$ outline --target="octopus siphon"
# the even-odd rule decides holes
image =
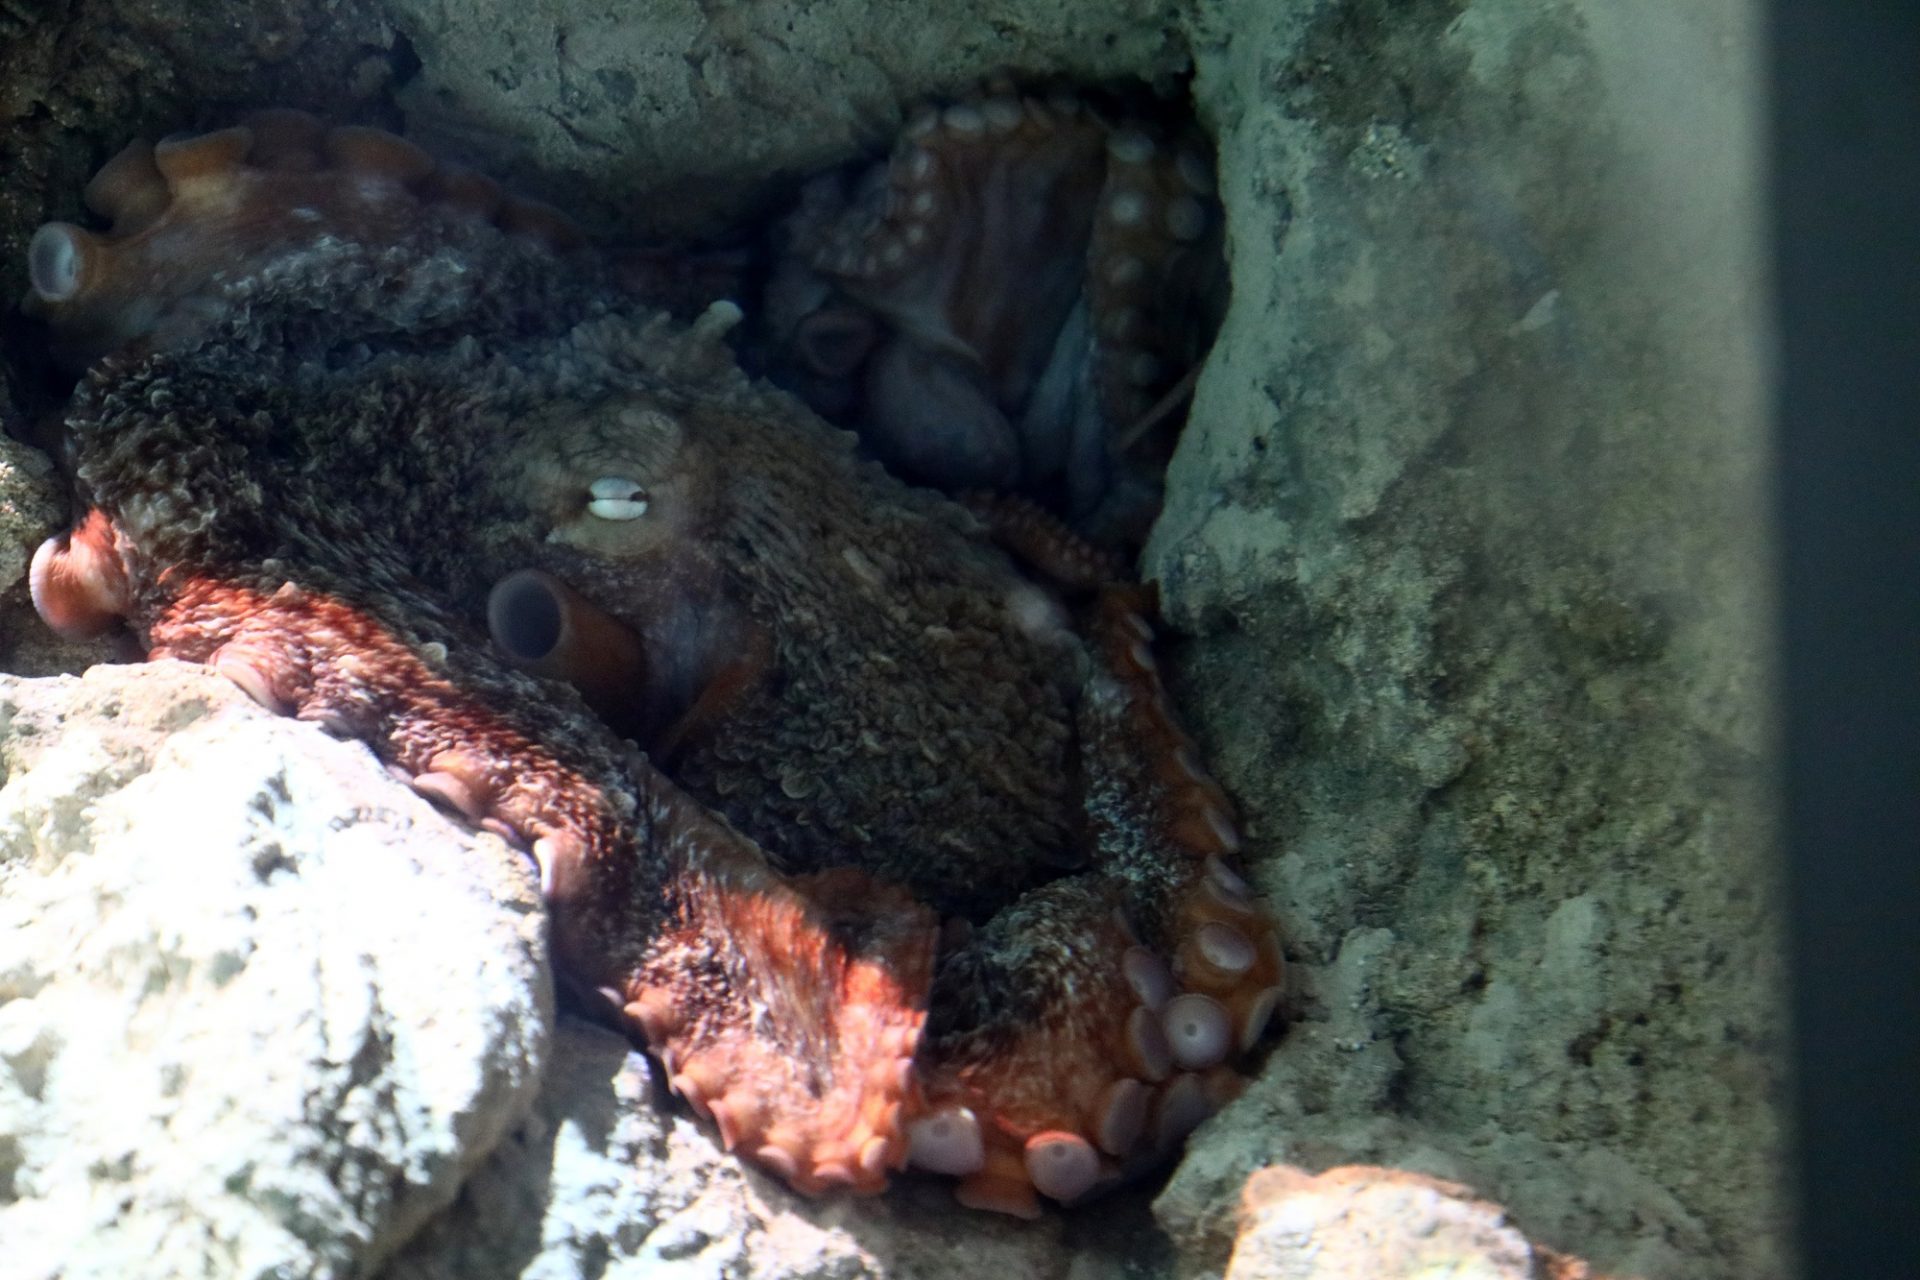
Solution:
[[[1284,958],[1270,919],[1237,872],[1234,813],[1172,713],[1155,669],[1152,593],[1069,527],[1113,504],[1141,513],[1132,448],[1183,374],[1174,362],[1191,329],[1145,309],[1166,271],[1218,221],[1194,153],[1064,102],[997,95],[912,126],[900,152],[795,215],[776,340],[795,364],[860,385],[862,443],[738,363],[728,339],[742,310],[726,300],[675,317],[649,293],[647,261],[593,246],[562,216],[386,134],[274,109],[217,132],[128,147],[86,189],[105,230],[49,223],[31,241],[29,306],[79,379],[58,427],[77,519],[34,557],[32,598],[47,623],[75,637],[124,628],[148,655],[210,664],[267,708],[365,744],[423,795],[525,850],[538,865],[558,970],[663,1063],[673,1089],[737,1151],[804,1192],[876,1191],[908,1167],[951,1177],[964,1204],[1033,1217],[1045,1198],[1069,1204],[1161,1162],[1234,1091],[1281,998]],[[1039,229],[980,220],[991,181],[1044,192],[1070,228],[1066,264],[1040,263]],[[1031,323],[1004,318],[1025,278],[1048,295]],[[962,500],[909,481],[1000,492]]]

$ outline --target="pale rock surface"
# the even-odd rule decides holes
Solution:
[[[1582,1263],[1535,1249],[1495,1205],[1478,1199],[1458,1185],[1397,1170],[1347,1165],[1316,1176],[1286,1166],[1261,1170],[1248,1181],[1242,1207],[1243,1224],[1225,1280],[1585,1280],[1589,1273]]]
[[[177,1277],[341,1277],[362,1274],[450,1201],[469,1171],[532,1104],[552,1013],[536,889],[522,859],[495,838],[465,833],[393,782],[366,750],[261,711],[218,676],[170,662],[39,681],[0,677],[0,1232],[8,1280],[170,1280]]]
[[[679,0],[620,5],[574,0],[482,5],[434,0],[389,0],[392,28],[419,63],[394,92],[410,135],[437,153],[456,156],[557,203],[600,230],[625,235],[704,235],[786,193],[795,178],[890,146],[914,98],[975,92],[985,76],[1012,70],[1086,84],[1140,76],[1163,80],[1187,70],[1187,55],[1178,33],[1180,6],[1159,0],[1114,0],[1069,4],[1008,0],[923,4],[883,0],[823,0],[810,4],[731,5]]]
[[[1782,1226],[1783,938],[1772,836],[1768,349],[1759,20],[1747,0],[1488,0],[1275,4],[1267,0],[1201,0],[1192,19],[1196,103],[1218,135],[1234,289],[1232,308],[1200,382],[1146,564],[1178,632],[1174,688],[1211,764],[1243,807],[1254,881],[1275,903],[1299,985],[1290,1028],[1248,1093],[1198,1134],[1156,1209],[1196,1273],[1224,1266],[1237,1188],[1261,1165],[1389,1164],[1459,1181],[1502,1204],[1527,1235],[1612,1273],[1707,1280],[1787,1276]]]

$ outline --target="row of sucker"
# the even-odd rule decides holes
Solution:
[[[1179,301],[1184,291],[1211,287],[1206,278],[1221,228],[1212,162],[1198,137],[1167,140],[1131,124],[1114,130],[1108,138],[1108,169],[1089,259],[1088,288],[1096,334],[1096,372],[1103,407],[1122,454],[1162,420],[1155,407],[1179,388],[1193,359],[1194,338],[1183,329],[1195,322],[1194,307]]]
[[[1193,1027],[1224,1024],[1230,1050],[1244,1053],[1263,1036],[1283,997],[1284,963],[1278,934],[1241,873],[1232,865],[1242,846],[1230,799],[1201,764],[1197,744],[1180,726],[1165,693],[1152,649],[1151,587],[1109,591],[1099,603],[1101,617],[1092,630],[1105,664],[1140,692],[1127,702],[1118,731],[1148,772],[1149,782],[1137,790],[1155,800],[1152,823],[1189,862],[1173,904],[1173,932],[1183,940],[1173,958],[1172,975],[1181,988],[1194,996],[1181,1011]]]
[[[751,1157],[806,1195],[844,1189],[863,1194],[879,1192],[908,1158],[904,1118],[924,1014],[924,975],[931,960],[931,919],[900,890],[878,885],[855,871],[826,873],[840,888],[815,882],[803,889],[775,878],[761,863],[688,853],[690,896],[711,919],[688,930],[689,949],[665,948],[621,989],[604,992],[628,1026],[663,1062],[673,1091],[717,1127],[724,1148]],[[689,976],[702,967],[700,938],[721,928],[748,956],[740,982],[749,987],[720,1009],[685,997]],[[831,902],[856,893],[880,936],[867,938],[875,954],[850,956],[837,938]]]
[[[819,271],[865,288],[882,285],[915,271],[954,231],[953,218],[966,211],[964,186],[973,181],[982,165],[995,157],[1052,144],[1064,133],[1085,135],[1084,148],[1091,154],[1101,127],[1076,96],[1064,91],[1045,97],[1017,95],[1002,85],[984,99],[939,108],[924,106],[910,116],[890,158],[865,172],[846,210],[813,246],[804,246]]]

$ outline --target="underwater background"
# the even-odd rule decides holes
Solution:
[[[29,1027],[19,1010],[113,886],[29,888],[79,808],[127,781],[79,768],[26,785],[18,724],[67,724],[43,678],[111,656],[56,642],[35,617],[22,579],[31,550],[64,518],[62,489],[27,439],[45,375],[25,321],[4,329],[10,438],[0,437],[0,650],[0,680],[0,901],[40,908],[10,933],[0,979],[0,1237],[61,1242],[53,1223],[76,1205],[120,1204],[96,1261],[74,1253],[67,1275],[191,1274],[216,1239],[239,1274],[388,1275],[938,1275],[953,1254],[1018,1275],[1202,1275],[1225,1267],[1246,1177],[1263,1166],[1387,1165],[1451,1179],[1502,1205],[1526,1235],[1614,1275],[1784,1276],[1780,1173],[1784,970],[1774,838],[1767,387],[1756,14],[1736,0],[1674,6],[1646,0],[1199,0],[1183,3],[442,3],[435,0],[14,4],[0,0],[0,296],[25,293],[27,238],[48,219],[80,220],[86,178],[129,137],[216,126],[246,107],[279,104],[389,128],[559,206],[597,234],[641,240],[711,236],[767,216],[810,173],[886,147],[915,101],[966,93],[991,74],[1092,85],[1134,80],[1190,99],[1216,143],[1233,299],[1199,381],[1142,571],[1160,584],[1172,696],[1243,817],[1250,878],[1275,909],[1294,976],[1292,1017],[1245,1094],[1195,1134],[1171,1179],[1032,1226],[960,1213],[916,1187],[873,1201],[814,1203],[737,1169],[687,1117],[661,1115],[645,1062],[616,1039],[520,997],[525,1025],[489,1050],[521,1063],[474,1091],[476,1120],[409,1173],[426,1192],[183,1200],[181,1165],[142,1146],[68,1166],[41,1161],[27,1135],[59,1132],[60,1074],[137,1070],[152,1042]],[[259,1066],[236,1027],[229,1076],[206,1078],[153,1129],[189,1154],[217,1144]],[[547,979],[528,933],[480,920],[511,956],[471,980],[531,989]],[[131,674],[80,698],[81,710],[134,724]],[[117,1016],[109,1000],[71,1006],[74,1027]],[[435,967],[421,1016],[461,977]],[[356,1141],[349,1124],[287,1144]]]

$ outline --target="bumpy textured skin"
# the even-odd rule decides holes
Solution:
[[[1159,507],[1159,480],[1197,367],[1225,309],[1227,288],[1210,146],[1192,127],[1162,124],[1163,108],[1071,92],[1024,95],[998,84],[981,98],[915,114],[887,159],[813,180],[783,231],[783,252],[768,291],[766,322],[781,356],[774,367],[821,413],[857,430],[879,456],[908,478],[954,491],[975,487],[1024,492],[1103,545],[1138,546]]]
[[[1173,721],[1154,671],[1147,590],[1107,583],[1107,562],[1016,499],[963,506],[898,481],[786,394],[747,380],[720,338],[736,313],[721,305],[688,327],[651,309],[552,220],[503,217],[504,198],[394,140],[277,112],[247,127],[174,143],[151,173],[136,150],[98,202],[132,220],[101,237],[50,232],[38,308],[73,359],[94,358],[65,415],[77,521],[36,556],[32,588],[44,618],[75,634],[125,622],[151,654],[213,664],[265,705],[367,743],[427,796],[529,848],[540,864],[559,962],[578,987],[599,992],[725,1141],[803,1190],[876,1190],[908,1163],[958,1177],[962,1201],[1030,1216],[1043,1195],[1070,1202],[1166,1154],[1236,1086],[1230,1063],[1260,1037],[1278,997],[1283,960],[1268,920],[1228,865],[1236,845],[1228,804]],[[506,662],[484,632],[490,587],[513,580],[578,620],[542,678]]]

